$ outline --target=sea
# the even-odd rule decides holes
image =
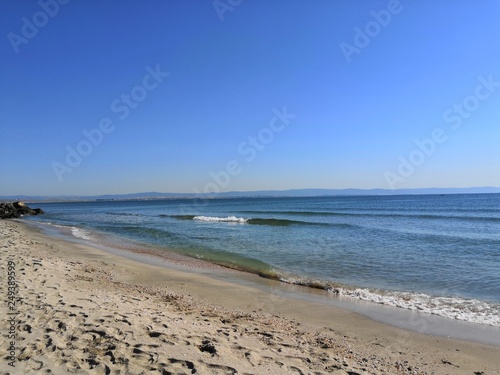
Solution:
[[[185,199],[37,203],[46,214],[24,218],[47,227],[64,228],[79,240],[91,243],[106,241],[154,248],[166,254],[178,254],[288,283],[327,291],[334,296],[343,296],[500,328],[500,194],[447,195],[352,196]]]

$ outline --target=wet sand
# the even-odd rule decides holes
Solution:
[[[151,374],[477,374],[500,374],[500,347],[415,333],[376,322],[351,311],[310,301],[291,298],[269,279],[265,288],[252,287],[251,276],[248,283],[234,283],[234,272],[220,268],[187,270],[185,265],[144,263],[92,247],[46,236],[22,223],[11,221],[0,221],[0,249],[2,284],[0,374]],[[9,273],[18,287],[10,300],[8,291]],[[413,324],[425,324],[420,316]]]

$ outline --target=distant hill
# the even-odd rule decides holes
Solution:
[[[470,188],[429,188],[407,189],[308,189],[272,190],[248,191],[238,191],[218,193],[210,193],[202,196],[210,198],[245,197],[303,197],[326,196],[367,195],[414,195],[437,194],[468,194],[491,193],[500,193],[500,188],[496,187],[474,187]],[[0,201],[67,201],[112,200],[138,200],[195,198],[200,196],[193,193],[171,193],[149,192],[141,192],[143,193],[121,194],[111,194],[92,196],[31,196],[27,195],[11,196],[0,196]]]

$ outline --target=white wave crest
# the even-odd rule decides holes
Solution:
[[[72,235],[78,238],[84,239],[87,240],[92,240],[92,237],[84,230],[80,228],[74,227],[72,227],[71,230]]]
[[[363,300],[381,304],[413,310],[418,310],[427,313],[453,319],[499,327],[500,327],[500,317],[498,313],[500,306],[494,303],[489,303],[473,299],[467,299],[455,297],[435,297],[421,293],[397,292],[392,292],[380,294],[366,289],[360,289],[351,290],[343,288],[335,288],[335,292],[340,295],[356,298]]]
[[[210,222],[228,222],[241,223],[245,223],[249,220],[248,219],[235,217],[236,216],[229,216],[224,218],[222,217],[218,217],[200,216],[196,216],[192,219],[195,220]]]

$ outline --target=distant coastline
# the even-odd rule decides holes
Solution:
[[[346,196],[348,196],[401,195],[430,195],[435,194],[439,195],[456,194],[491,194],[500,193],[500,187],[472,187],[468,188],[424,188],[402,189],[356,189],[352,188],[346,189],[324,189],[318,188],[306,189],[273,190],[239,191],[201,194],[191,193],[172,193],[146,192],[126,194],[111,194],[84,196],[82,195],[58,195],[50,196],[20,195],[0,196],[0,202],[20,201],[31,202],[94,201],[116,201],[139,200],[187,199],[200,199],[237,198],[294,197]]]

